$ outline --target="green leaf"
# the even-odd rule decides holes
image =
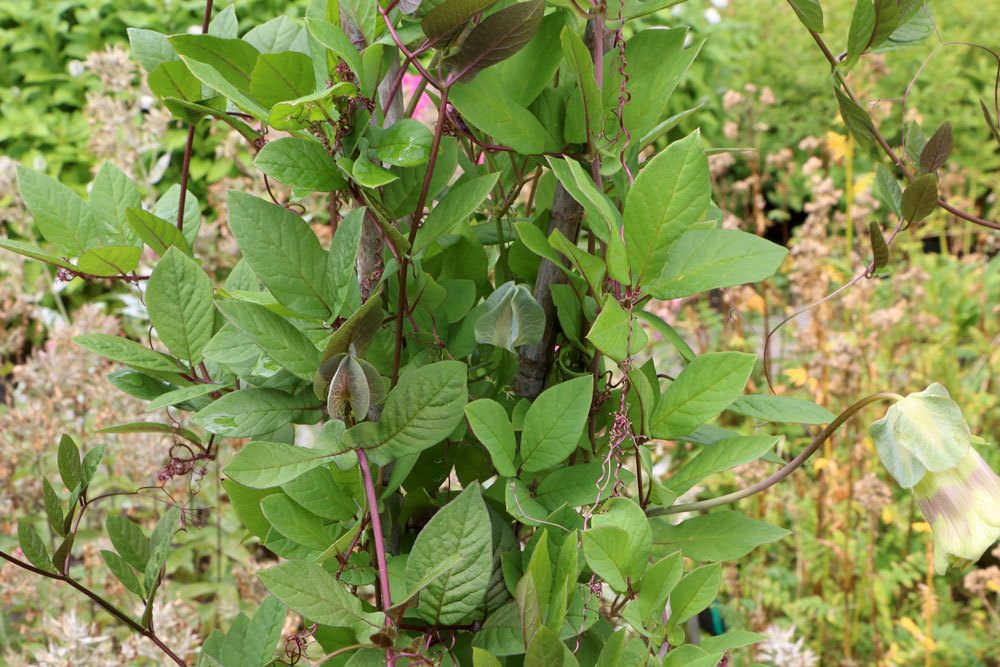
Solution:
[[[195,35],[185,34],[170,37],[170,42],[190,70],[201,82],[225,96],[243,110],[261,119],[267,118],[267,109],[251,96],[251,79],[259,54],[255,48],[242,40],[221,38],[211,35]]]
[[[712,561],[735,560],[741,558],[758,546],[780,540],[792,533],[765,522],[748,518],[741,512],[725,510],[690,518],[676,525],[660,518],[653,522],[653,543],[657,550],[672,552],[680,548],[685,556],[700,561]]]
[[[436,39],[446,36],[460,27],[476,15],[491,7],[498,0],[444,0],[431,9],[425,16],[421,23],[424,33],[429,39]]]
[[[106,565],[111,572],[121,583],[128,590],[141,598],[145,597],[142,585],[137,578],[136,573],[124,559],[116,553],[108,550],[102,550],[101,555]]]
[[[945,121],[928,140],[920,153],[920,172],[925,173],[933,173],[947,162],[953,148],[952,127],[949,121]]]
[[[777,396],[766,394],[744,395],[737,399],[728,407],[726,411],[765,421],[787,423],[818,424],[829,424],[836,418],[834,414],[811,401],[783,396]]]
[[[285,15],[281,15],[253,28],[244,35],[243,39],[262,53],[276,53],[293,50],[296,42],[301,37],[302,29],[293,18]]]
[[[541,24],[531,41],[514,55],[495,68],[504,88],[519,105],[530,105],[552,81],[561,60],[560,34],[566,19],[565,12],[553,12],[542,18]]]
[[[333,305],[336,309],[336,315],[343,317],[351,313],[344,310],[360,302],[359,284],[356,271],[356,257],[367,210],[363,208],[358,208],[345,215],[338,225],[332,241],[328,256],[328,279],[334,287],[334,296]]]
[[[804,26],[811,31],[818,33],[822,33],[824,29],[824,21],[823,12],[819,0],[790,0],[789,3],[796,14]]]
[[[925,174],[914,179],[906,188],[903,193],[901,203],[902,217],[910,223],[918,222],[932,213],[937,206],[938,192],[938,182],[936,176],[932,174]]]
[[[170,550],[171,541],[180,526],[180,509],[174,504],[161,516],[150,537],[150,555],[144,571],[144,589],[149,592],[149,601],[152,602],[154,586],[156,586]]]
[[[659,622],[660,616],[664,609],[668,597],[679,581],[683,573],[683,561],[681,552],[677,551],[663,558],[651,565],[643,575],[639,583],[639,593],[634,604],[644,625]]]
[[[492,541],[490,520],[478,483],[473,483],[432,517],[418,535],[406,563],[406,581],[408,591],[422,580],[427,572],[436,568],[437,564],[455,553],[461,555],[461,561],[436,580],[427,585],[421,593],[416,613],[427,622],[446,625],[459,623],[474,616],[483,603],[492,569]]]
[[[352,595],[342,583],[318,564],[298,561],[288,562],[260,571],[258,577],[268,591],[293,611],[314,622],[335,627],[347,627],[367,630],[365,637],[381,628],[380,614],[370,614],[362,612],[360,599]]]
[[[618,234],[622,224],[622,217],[613,203],[604,193],[598,190],[592,178],[577,161],[570,159],[559,159],[546,157],[553,174],[573,198],[583,206],[589,226],[600,239],[606,242],[612,234]]]
[[[899,25],[900,20],[900,16],[898,0],[875,0],[875,25],[869,45],[869,49],[875,49],[886,41]]]
[[[731,650],[747,647],[755,643],[761,642],[767,640],[767,635],[742,629],[735,629],[726,632],[722,635],[703,637],[700,645],[705,651],[713,652]]]
[[[377,188],[398,180],[398,176],[389,170],[372,161],[363,149],[358,158],[352,162],[345,158],[339,158],[338,163],[349,172],[357,183],[366,188]]]
[[[545,8],[544,0],[527,0],[499,10],[484,19],[470,31],[455,54],[446,59],[445,65],[453,71],[452,78],[459,80],[471,80],[479,71],[499,63],[511,57],[529,43],[541,24]]]
[[[66,532],[64,525],[65,517],[63,511],[62,503],[57,493],[47,478],[43,477],[42,480],[43,496],[47,519],[50,527],[55,534],[65,538]]]
[[[723,439],[704,448],[678,471],[664,482],[665,487],[679,496],[693,487],[706,477],[755,460],[774,447],[782,437],[779,436],[737,436]]]
[[[19,546],[28,562],[40,569],[51,572],[55,570],[51,559],[41,538],[32,526],[22,519],[18,521],[17,530]]]
[[[593,462],[557,468],[547,475],[539,484],[535,491],[537,501],[548,511],[554,511],[563,505],[574,507],[592,504],[597,500],[598,482],[603,474],[602,464]],[[623,469],[619,474],[624,483],[629,483],[634,476],[629,471]],[[610,484],[602,489],[601,500],[607,498],[611,492]]]
[[[449,100],[458,110],[468,124],[495,138],[500,143],[509,146],[520,154],[539,154],[546,150],[548,139],[548,133],[535,116],[523,106],[518,104],[504,91],[488,84],[487,76],[483,76],[470,83],[457,83],[451,89]]]
[[[265,518],[279,534],[298,544],[320,552],[328,548],[339,537],[335,527],[317,515],[305,509],[284,493],[267,495],[261,501],[261,508]]]
[[[117,554],[127,563],[139,571],[144,572],[150,557],[151,550],[150,541],[143,533],[140,527],[125,516],[117,515],[109,515],[106,519],[105,524],[108,535]]]
[[[191,255],[190,247],[182,232],[173,224],[151,213],[138,208],[128,208],[126,212],[127,224],[144,243],[150,247],[158,256],[162,257],[170,247],[177,247],[186,254]]]
[[[688,364],[677,378],[666,389],[651,419],[650,432],[654,437],[668,439],[687,434],[725,409],[742,394],[756,359],[755,355],[733,352],[721,352],[702,355]]]
[[[494,466],[502,477],[513,477],[516,473],[514,462],[516,447],[514,430],[506,411],[499,403],[490,399],[480,399],[465,405],[465,411],[470,425],[475,436],[488,450]]]
[[[259,54],[252,70],[249,85],[249,91],[252,97],[268,109],[279,102],[297,99],[315,92],[316,84],[311,60],[306,54],[290,51],[279,53]]]
[[[332,51],[347,64],[359,81],[364,79],[364,72],[360,56],[357,49],[348,37],[339,26],[325,20],[312,17],[306,17],[306,26],[310,34],[323,46]]]
[[[891,211],[901,218],[902,215],[902,191],[898,182],[890,170],[883,165],[879,164],[876,169],[875,194],[884,205]]]
[[[184,62],[177,60],[160,63],[149,73],[148,80],[150,91],[160,99],[174,98],[189,102],[196,102],[202,99],[202,83],[190,70]],[[131,204],[136,207],[142,204]]]
[[[635,180],[626,200],[624,215],[624,229],[627,254],[633,277],[633,284],[640,285],[653,281],[663,273],[670,246],[693,223],[700,219],[707,209],[711,194],[708,164],[698,131],[673,143],[646,164]]]
[[[674,589],[670,596],[671,614],[668,625],[671,629],[682,624],[699,613],[710,605],[717,595],[721,580],[721,566],[718,562],[695,569],[683,576]]]
[[[889,247],[882,233],[882,229],[876,220],[869,220],[869,240],[872,247],[873,262],[875,269],[881,269],[885,268],[889,261]]]
[[[638,581],[646,569],[651,547],[652,534],[649,522],[641,508],[629,499],[615,498],[608,501],[601,512],[594,515],[592,527],[582,534],[584,556],[590,568],[616,591],[625,592],[629,581]]]
[[[873,151],[877,144],[875,136],[875,128],[869,114],[863,109],[849,96],[838,87],[834,88],[838,102],[841,116],[850,133],[862,148],[869,152]]]
[[[210,279],[197,262],[176,247],[170,247],[153,270],[146,291],[146,299],[150,320],[160,338],[173,354],[196,364],[202,357],[202,351],[212,337],[214,325],[213,288]]]
[[[620,362],[635,355],[646,347],[648,340],[646,333],[632,314],[623,309],[613,295],[607,295],[598,316],[586,337],[599,350],[611,359]]]
[[[2,238],[0,238],[0,248],[22,255],[26,257],[47,263],[51,265],[76,271],[76,267],[71,263],[59,257],[50,254],[41,248],[28,243]]]
[[[100,277],[105,277],[123,275],[130,273],[138,266],[142,249],[134,246],[104,246],[85,251],[78,260],[77,269],[84,274]]]
[[[496,184],[500,174],[492,173],[486,175],[466,180],[449,189],[447,193],[428,215],[418,231],[413,244],[412,254],[416,256],[428,249],[443,236],[452,233],[460,224],[467,221],[485,199]]]
[[[200,218],[201,212],[198,200],[191,192],[186,192],[183,217],[183,234],[189,246],[193,246],[200,226]],[[177,221],[181,188],[177,185],[173,185],[162,195],[153,208],[153,213],[164,220]]]
[[[700,229],[687,231],[669,247],[665,271],[649,287],[649,293],[659,299],[672,299],[720,288],[761,281],[774,275],[788,254],[787,249],[758,236],[737,230],[719,229]]]
[[[559,464],[575,450],[584,430],[592,401],[593,387],[592,377],[586,376],[563,382],[548,388],[535,399],[525,415],[521,447],[521,453],[523,458],[522,469],[529,472],[544,470]]]
[[[176,405],[217,392],[224,388],[222,385],[212,384],[199,384],[170,391],[160,395],[147,404],[146,409],[146,413],[151,412],[164,407]]]
[[[64,434],[60,440],[57,453],[57,464],[61,479],[68,490],[72,491],[80,484],[81,478],[81,460],[78,446],[71,436]]]
[[[596,140],[603,127],[603,112],[601,91],[596,82],[593,59],[589,51],[575,31],[566,25],[561,32],[560,39],[564,59],[568,64],[568,71],[576,80],[575,90],[567,102],[568,109],[577,108],[582,112],[583,127],[576,131],[567,131],[567,139],[588,142]]]
[[[319,142],[295,137],[284,137],[267,143],[256,156],[254,164],[269,176],[287,185],[300,190],[321,191],[335,191],[344,188],[347,183],[335,162]]]
[[[157,31],[137,28],[128,28],[127,33],[130,45],[131,54],[147,72],[151,72],[161,63],[179,59],[169,40],[168,36]]]
[[[82,255],[86,250],[97,245],[102,237],[113,238],[113,232],[98,221],[82,198],[69,188],[50,177],[34,170],[19,165],[16,171],[20,195],[32,215],[34,223],[45,239],[67,254],[74,256]]]
[[[281,637],[282,631],[287,612],[287,608],[275,596],[268,596],[260,603],[251,620],[246,634],[246,638],[241,647],[241,660],[236,664],[254,667],[271,665],[276,647]]]
[[[548,628],[540,628],[531,641],[525,654],[524,667],[578,667],[578,662],[569,648],[563,643],[555,632]]]
[[[228,195],[228,222],[246,260],[274,296],[282,305],[308,316],[325,318],[334,313],[331,304],[331,291],[326,264],[326,255],[314,233],[306,222],[286,208],[240,192],[230,191]]]
[[[282,490],[294,501],[314,514],[324,518],[336,521],[347,521],[353,518],[359,509],[355,498],[362,498],[360,475],[357,469],[331,471],[329,466],[317,466],[281,485]]]
[[[516,347],[540,342],[544,334],[545,322],[545,314],[542,308],[525,285],[515,285],[512,280],[500,286],[488,299],[483,306],[486,310],[476,320],[474,328],[477,343],[492,345],[514,353]]]
[[[383,163],[397,166],[408,167],[417,166],[426,163],[429,159],[433,137],[427,126],[420,122],[409,118],[405,118],[398,121],[384,131],[374,126],[368,130],[369,146]]]
[[[848,42],[848,56],[845,66],[846,70],[852,68],[867,48],[872,36],[875,26],[875,9],[872,0],[856,0],[849,31]]]
[[[134,182],[116,166],[106,161],[101,167],[91,187],[88,204],[96,219],[117,232],[119,237],[119,244],[132,245],[135,239],[126,225],[126,211],[131,207],[141,207],[142,201],[139,191]]]
[[[173,436],[179,436],[191,442],[201,444],[201,439],[195,433],[185,428],[171,424],[167,424],[151,422],[130,422],[123,424],[110,426],[99,429],[96,433],[107,434],[155,433],[157,433]]]
[[[310,391],[303,391],[296,395],[291,395],[275,389],[259,388],[248,388],[226,394],[194,415],[191,422],[217,435],[229,437],[253,437],[269,434],[294,421],[308,422],[318,416],[320,407]]]
[[[314,344],[289,321],[264,306],[242,301],[218,301],[216,306],[228,320],[259,347],[270,358],[300,378],[311,380],[319,366],[320,352]]]
[[[463,363],[455,361],[441,361],[414,369],[404,374],[388,395],[379,424],[379,442],[374,444],[381,448],[380,455],[395,458],[418,453],[438,443],[451,433],[462,419],[468,394],[466,384],[467,367]]]
[[[84,348],[108,359],[138,368],[157,372],[176,373],[179,369],[177,364],[168,356],[150,349],[134,341],[124,338],[107,334],[85,334],[74,337],[73,341]]]

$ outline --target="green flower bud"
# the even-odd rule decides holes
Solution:
[[[946,570],[949,555],[968,560],[977,560],[990,545],[1000,537],[1000,478],[971,446],[970,430],[958,406],[941,384],[933,383],[924,391],[911,394],[890,407],[884,418],[873,423],[869,429],[883,465],[903,488],[912,488],[921,510],[932,528],[935,542],[935,569],[940,574]]]

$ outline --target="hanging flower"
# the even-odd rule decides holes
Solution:
[[[949,555],[970,561],[977,560],[1000,536],[1000,478],[971,446],[972,436],[959,407],[941,384],[933,383],[924,391],[911,394],[890,407],[884,418],[873,423],[870,431],[883,464],[901,486],[913,489],[915,497],[933,532],[935,543],[935,570],[940,574],[947,569]]]

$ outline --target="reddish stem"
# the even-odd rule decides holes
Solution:
[[[186,200],[187,187],[189,179],[190,163],[193,150],[193,146],[195,135],[195,123],[189,124],[184,153],[182,166],[180,190],[178,203],[177,226],[179,230],[183,230],[184,215]],[[202,26],[202,34],[207,34],[211,20],[213,0],[206,0]]]
[[[385,621],[386,627],[391,627],[392,621],[389,613],[392,605],[391,600],[384,540],[378,506],[378,498],[376,494],[367,456],[363,449],[358,449],[357,453],[368,503],[375,548],[382,607],[386,617]],[[387,655],[387,664],[391,667],[395,665],[395,659],[391,649]]]

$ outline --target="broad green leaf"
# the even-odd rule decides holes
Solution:
[[[160,576],[170,550],[172,539],[180,526],[181,513],[178,507],[174,504],[161,516],[150,537],[150,555],[144,571],[144,590],[148,591],[150,602],[152,599],[152,592]]]
[[[463,363],[455,361],[442,361],[411,370],[403,375],[397,385],[388,395],[379,424],[379,443],[381,455],[396,458],[417,453],[438,443],[451,433],[462,419],[467,398],[466,376],[467,368]]]
[[[649,567],[642,577],[639,583],[639,593],[634,603],[643,624],[658,622],[666,604],[668,597],[679,581],[683,573],[683,561],[681,552],[678,551],[664,557]]]
[[[130,245],[136,239],[126,225],[126,211],[132,207],[141,207],[142,199],[138,189],[133,181],[120,169],[110,162],[105,162],[101,167],[90,189],[88,204],[95,218],[104,225],[115,230],[119,236],[119,243]]]
[[[306,17],[306,25],[309,33],[323,46],[332,51],[345,62],[359,80],[363,80],[364,72],[360,56],[357,49],[340,27],[328,21],[312,17]]]
[[[200,225],[200,206],[196,197],[188,191],[185,196],[183,218],[183,235],[188,243],[189,247],[193,247]],[[173,185],[160,198],[156,203],[152,212],[157,216],[165,220],[176,222],[178,218],[181,191],[179,185]]]
[[[756,360],[756,355],[733,352],[719,352],[702,355],[688,364],[677,378],[667,387],[651,419],[650,431],[654,437],[668,439],[687,434],[724,410],[741,395]]]
[[[902,195],[901,208],[903,218],[910,223],[917,222],[925,218],[933,212],[937,206],[938,192],[938,180],[933,174],[925,174],[916,178],[907,186]]]
[[[347,82],[339,82],[330,87],[295,99],[277,102],[272,108],[268,116],[268,124],[274,128],[286,131],[305,129],[317,123],[336,122],[340,117],[335,105],[338,97],[352,96],[357,94],[357,87]]]
[[[515,477],[514,459],[516,452],[516,446],[514,430],[506,411],[500,404],[493,400],[484,398],[472,402],[464,407],[470,425],[475,436],[488,450],[494,466],[502,477]]]
[[[561,59],[560,34],[566,19],[565,12],[553,12],[542,18],[541,25],[529,43],[515,54],[496,67],[496,71],[505,89],[518,104],[530,105],[552,81]]]
[[[545,322],[545,314],[542,308],[525,285],[515,285],[513,281],[509,281],[498,288],[484,303],[485,312],[476,319],[474,329],[477,343],[492,345],[514,353],[516,347],[540,342],[544,334]]]
[[[364,613],[361,608],[361,601],[348,591],[347,587],[319,565],[306,562],[287,562],[258,572],[258,577],[268,591],[293,611],[314,622],[335,627],[346,627],[365,632],[365,637],[381,628],[381,614]]]
[[[672,299],[720,288],[761,281],[775,274],[788,254],[787,249],[758,236],[737,230],[719,229],[687,230],[669,247],[665,270],[648,288],[649,293],[662,300]]]
[[[358,470],[332,472],[328,466],[318,466],[281,485],[282,490],[294,501],[311,512],[324,518],[337,521],[346,521],[352,519],[358,511],[358,504],[354,497],[361,497],[361,484]]]
[[[523,460],[522,467],[524,471],[533,472],[548,469],[560,463],[574,451],[584,431],[592,400],[593,388],[593,379],[587,376],[560,383],[547,389],[535,399],[525,415],[521,446]]]
[[[211,384],[199,384],[182,388],[164,393],[154,399],[147,404],[146,408],[146,412],[151,412],[164,407],[171,406],[186,402],[193,399],[199,398],[223,389],[223,385]]]
[[[612,295],[607,295],[598,315],[586,337],[599,350],[611,359],[620,362],[635,355],[646,347],[648,340],[645,331],[634,316],[623,308]]]
[[[139,581],[135,571],[121,556],[114,552],[106,550],[102,550],[101,555],[107,567],[112,573],[122,584],[125,588],[141,598],[145,596],[142,585]]]
[[[435,39],[444,37],[456,30],[476,15],[492,6],[498,0],[444,0],[432,8],[423,19],[421,25],[426,36],[430,39]]]
[[[139,571],[144,572],[150,557],[151,549],[150,541],[144,534],[141,528],[135,523],[123,515],[109,515],[106,519],[105,524],[108,535],[117,554],[127,563]]]
[[[898,182],[890,170],[880,163],[876,167],[875,192],[880,201],[885,204],[887,208],[898,216],[902,217],[902,191]]]
[[[90,208],[79,195],[53,178],[19,165],[16,170],[19,192],[42,236],[60,250],[72,256],[82,255],[86,250],[97,245],[102,238],[114,238],[113,231],[96,219]]]
[[[108,359],[138,368],[157,372],[176,373],[179,369],[178,365],[168,356],[150,349],[134,341],[124,338],[107,334],[85,334],[74,337],[73,341],[84,348]]]
[[[261,53],[278,53],[293,50],[294,46],[302,31],[301,27],[289,16],[281,15],[253,28],[244,35],[243,39],[252,45]]]
[[[611,234],[618,234],[622,224],[622,217],[613,203],[604,193],[598,190],[592,178],[577,161],[570,159],[559,159],[546,157],[553,174],[576,201],[583,206],[590,229],[602,240],[606,242]]]
[[[258,51],[251,45],[241,40],[223,38],[211,35],[199,35],[184,34],[172,36],[170,42],[190,70],[202,83],[224,95],[240,108],[258,118],[267,118],[267,109],[251,95],[250,87],[253,71],[259,56]]]
[[[100,277],[106,277],[130,274],[138,266],[142,249],[135,246],[103,246],[85,251],[78,260],[77,269],[83,274]]]
[[[130,422],[122,424],[110,426],[99,429],[96,433],[107,434],[155,433],[165,434],[171,436],[179,436],[191,442],[201,444],[201,438],[196,434],[188,429],[171,424],[167,424],[152,422]]]
[[[253,437],[269,434],[292,422],[310,422],[319,415],[320,405],[310,391],[303,391],[296,395],[291,395],[278,390],[265,388],[246,388],[224,395],[194,415],[191,422],[217,435],[229,437]]]
[[[64,528],[65,517],[63,511],[62,502],[57,493],[46,477],[42,478],[43,497],[48,523],[53,532],[61,537],[65,537],[66,532]]]
[[[555,632],[548,628],[540,628],[531,641],[527,649],[524,662],[524,667],[578,667],[578,661],[568,646],[563,643]]]
[[[548,511],[554,511],[564,504],[574,508],[595,503],[598,499],[598,489],[602,486],[600,500],[606,499],[611,494],[611,485],[598,485],[604,473],[602,466],[598,461],[557,468],[547,475],[539,484],[535,492],[537,501]],[[630,483],[634,476],[627,470],[622,470],[618,475],[625,484]]]
[[[646,164],[635,180],[626,200],[624,215],[624,226],[626,249],[634,284],[642,285],[653,281],[662,274],[667,261],[670,245],[684,233],[690,225],[700,219],[708,207],[711,191],[707,159],[703,150],[699,133],[695,132],[669,146]]]
[[[57,455],[57,466],[62,480],[67,489],[71,491],[80,484],[81,476],[81,461],[79,449],[75,441],[71,436],[64,434],[61,438],[58,446]]]
[[[716,597],[721,581],[721,567],[719,563],[712,564],[700,567],[684,575],[674,588],[670,596],[671,612],[668,628],[676,627],[693,617],[709,606]]]
[[[874,4],[875,12],[875,24],[869,45],[869,49],[875,49],[884,43],[896,29],[899,25],[900,21],[900,15],[899,0],[875,0]]]
[[[395,181],[399,178],[391,171],[373,162],[364,150],[353,163],[346,159],[338,160],[342,167],[350,164],[349,171],[357,183],[367,188],[377,188]]]
[[[264,517],[260,507],[260,502],[266,495],[277,493],[277,489],[258,490],[241,485],[231,479],[223,479],[222,484],[231,505],[241,524],[245,527],[249,534],[258,537],[263,544],[271,527]]]
[[[660,553],[681,550],[686,557],[700,561],[712,561],[735,560],[741,558],[758,546],[780,540],[792,533],[762,521],[751,519],[740,512],[726,510],[689,518],[675,526],[665,519],[653,520],[653,545]]]
[[[270,177],[299,190],[322,191],[335,191],[344,188],[346,182],[335,162],[319,142],[295,137],[284,137],[267,143],[256,156],[254,164]]]
[[[149,73],[148,80],[150,91],[160,99],[174,98],[188,102],[197,102],[202,99],[202,82],[193,74],[184,62],[177,60],[172,60],[160,64]],[[130,206],[140,206],[140,202]]]
[[[146,299],[150,320],[160,338],[173,354],[196,364],[202,357],[202,351],[212,337],[214,325],[213,288],[210,279],[197,262],[175,246],[168,249],[153,271],[146,290]]]
[[[761,642],[767,640],[767,635],[742,629],[734,629],[726,632],[722,635],[703,637],[701,643],[702,648],[707,651],[712,652],[731,650],[747,647],[755,643]]]
[[[575,89],[568,102],[568,108],[578,108],[582,113],[582,126],[579,130],[582,134],[567,130],[567,139],[581,140],[585,143],[595,141],[603,127],[603,114],[601,90],[598,86],[595,77],[593,58],[581,39],[574,30],[567,26],[562,29],[560,39],[564,60],[568,65],[568,71],[575,79]]]
[[[765,421],[788,423],[817,424],[829,424],[836,418],[834,414],[822,407],[810,401],[790,397],[765,394],[744,395],[737,399],[728,407],[726,411]]]
[[[321,552],[328,548],[338,537],[337,529],[321,517],[305,509],[284,493],[270,494],[261,500],[261,508],[265,517],[277,532],[296,543]]]
[[[441,237],[451,233],[462,223],[468,221],[496,184],[500,173],[492,173],[465,181],[449,189],[447,193],[430,212],[419,229],[415,238],[412,250],[414,256],[418,255],[426,250]]]
[[[404,167],[418,166],[427,162],[430,154],[433,137],[427,126],[420,122],[409,118],[405,118],[398,121],[384,131],[374,126],[368,130],[369,146],[383,163]]]
[[[50,572],[55,570],[54,566],[43,541],[35,529],[23,519],[18,521],[17,528],[18,541],[20,548],[28,562],[38,568]]]
[[[271,664],[275,650],[281,637],[284,623],[287,613],[287,608],[275,596],[268,596],[260,603],[251,620],[246,633],[246,638],[241,647],[241,658],[238,664],[252,666],[263,666]]]
[[[782,436],[735,436],[720,440],[704,448],[694,457],[682,466],[680,470],[668,478],[664,483],[665,488],[679,495],[684,493],[693,487],[706,477],[755,460],[773,448]]]
[[[504,91],[491,86],[485,75],[470,83],[458,83],[452,87],[449,100],[458,110],[468,123],[494,138],[499,143],[509,146],[521,154],[539,154],[545,150],[548,139],[547,131],[530,111],[510,98]]]
[[[920,154],[920,172],[925,173],[932,173],[943,166],[947,161],[951,153],[953,145],[951,122],[945,121],[927,141]]]
[[[179,59],[169,40],[168,36],[157,31],[138,28],[128,28],[127,33],[130,45],[131,54],[148,73],[155,69],[161,63]]]
[[[870,115],[851,98],[838,87],[834,88],[838,102],[841,116],[850,133],[862,148],[871,153],[877,145],[875,137],[875,129]]]
[[[492,568],[492,542],[490,521],[479,485],[474,483],[432,517],[418,535],[406,563],[406,579],[408,591],[422,580],[427,572],[436,568],[438,563],[457,552],[462,560],[423,589],[416,611],[419,616],[430,623],[456,624],[475,617],[484,600]]]
[[[804,26],[809,30],[818,33],[822,33],[824,29],[824,21],[823,12],[819,0],[790,0],[789,3],[796,14]]]
[[[26,257],[44,262],[54,266],[71,270],[76,270],[76,267],[71,263],[57,256],[48,253],[43,249],[31,244],[4,238],[0,238],[0,248],[22,255]]]
[[[593,518],[592,527],[583,533],[583,549],[588,565],[617,592],[625,592],[629,581],[638,581],[645,571],[651,548],[652,535],[649,522],[641,508],[629,499],[613,498]],[[607,480],[608,485],[613,484],[613,480]]]
[[[251,96],[265,108],[269,109],[279,102],[297,99],[315,92],[316,83],[314,77],[312,61],[307,55],[297,52],[287,51],[280,53],[259,54],[251,74],[249,89]]]
[[[265,307],[252,303],[240,301],[218,301],[216,306],[226,319],[256,344],[270,358],[300,378],[311,380],[319,365],[320,352],[314,344],[289,321]]]
[[[851,69],[867,48],[872,36],[875,26],[875,9],[872,0],[856,0],[849,31],[848,40],[847,60],[845,62],[845,69]]]
[[[228,195],[228,222],[246,260],[277,300],[290,309],[312,317],[327,318],[333,313],[331,293],[326,266],[326,255],[315,235],[306,222],[286,208],[240,192],[230,191]]]
[[[723,652],[709,653],[699,646],[692,644],[683,644],[671,650],[664,658],[661,667],[716,667],[725,654]],[[679,634],[679,638],[683,638],[683,634]]]
[[[128,208],[126,212],[127,223],[134,233],[159,256],[162,257],[170,247],[176,246],[186,254],[191,255],[191,251],[188,243],[183,234],[174,224],[140,208]]]
[[[544,0],[526,0],[502,9],[485,18],[472,29],[462,42],[457,52],[446,60],[444,64],[452,70],[452,78],[460,80],[471,80],[479,71],[502,62],[519,51],[530,41],[540,26],[545,8]]]
[[[358,208],[345,215],[338,225],[332,241],[328,257],[328,279],[334,287],[334,295],[333,304],[336,309],[335,315],[346,316],[351,312],[345,308],[353,308],[360,303],[360,294],[356,268],[356,258],[366,214],[366,208]]]

